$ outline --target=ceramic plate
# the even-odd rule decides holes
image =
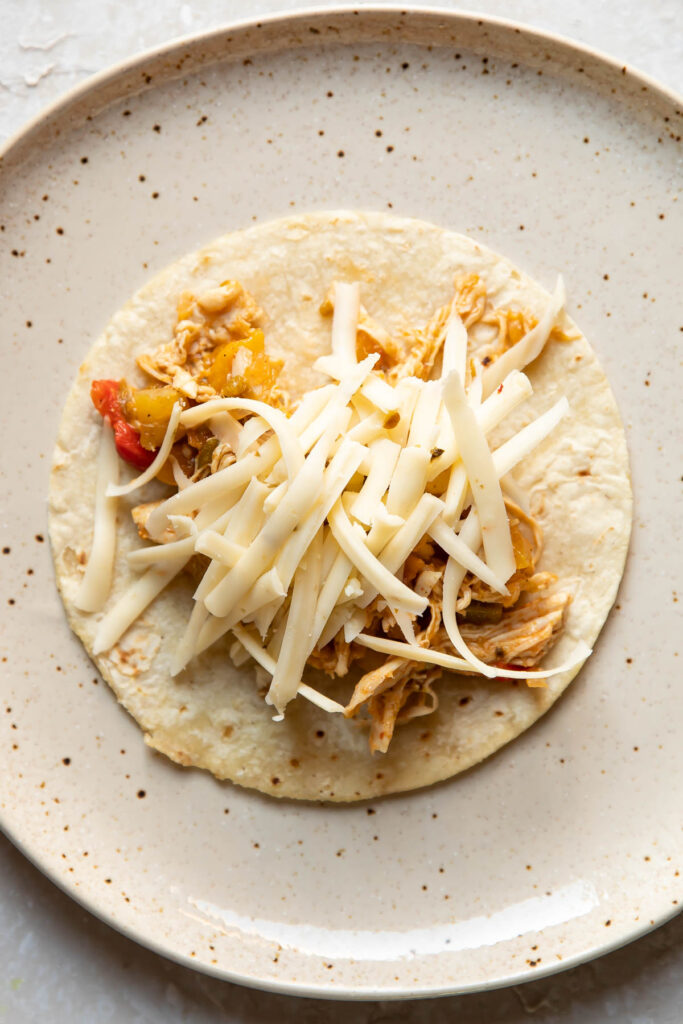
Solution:
[[[171,958],[224,978],[294,993],[365,998],[437,994],[504,985],[567,967],[629,940],[674,914],[681,894],[681,670],[676,648],[675,501],[681,483],[674,442],[681,437],[681,210],[677,200],[683,120],[676,98],[636,73],[566,42],[500,22],[441,12],[369,9],[305,13],[234,27],[178,42],[97,76],[30,125],[9,145],[0,167],[2,199],[1,270],[3,286],[2,681],[0,692],[0,815],[4,830],[49,877],[114,927]],[[571,296],[570,309],[599,353],[622,411],[630,444],[636,505],[633,541],[620,594],[593,657],[558,705],[522,737],[464,776],[424,791],[347,807],[279,802],[176,766],[151,752],[70,633],[55,589],[46,535],[48,471],[62,402],[79,363],[111,314],[159,268],[221,233],[293,211],[338,207],[388,209],[463,231],[506,255],[548,287],[561,271]]]

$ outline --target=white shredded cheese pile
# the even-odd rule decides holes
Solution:
[[[565,301],[560,280],[546,312],[533,330],[485,370],[472,359],[467,374],[467,331],[455,313],[447,325],[440,380],[405,378],[392,387],[374,368],[378,355],[356,360],[356,335],[360,304],[359,285],[336,285],[331,354],[315,364],[332,382],[307,394],[290,417],[262,402],[238,398],[215,399],[183,411],[176,405],[155,463],[138,478],[120,486],[106,425],[98,472],[93,549],[79,597],[82,609],[96,611],[105,605],[111,583],[116,495],[129,494],[152,478],[168,456],[178,428],[206,424],[235,449],[235,462],[198,482],[181,481],[182,487],[153,511],[145,526],[156,544],[131,552],[128,564],[141,574],[100,618],[93,652],[106,652],[196,553],[211,561],[196,591],[188,623],[174,653],[174,673],[181,672],[191,659],[230,631],[236,639],[232,652],[238,660],[250,655],[271,679],[266,699],[280,717],[297,693],[329,712],[342,712],[343,707],[302,681],[306,662],[314,648],[326,644],[342,629],[345,639],[379,652],[490,677],[548,677],[573,667],[591,652],[583,645],[570,662],[544,671],[503,669],[485,664],[473,655],[460,636],[455,609],[459,587],[468,571],[505,596],[515,560],[500,480],[553,430],[569,408],[565,398],[493,451],[487,436],[533,392],[523,368],[541,352]],[[449,555],[443,590],[443,621],[458,656],[435,652],[415,644],[414,621],[429,604],[418,579],[415,591],[402,582],[402,565],[426,533]],[[363,634],[367,607],[380,596],[406,638],[404,642]]]

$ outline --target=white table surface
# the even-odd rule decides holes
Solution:
[[[530,1018],[541,1024],[679,1024],[683,1019],[683,915],[630,946],[583,966],[541,981],[494,992],[421,1002],[347,1004],[295,999],[247,990],[182,968],[146,951],[98,921],[61,893],[0,836],[0,1023],[101,1024],[112,1021],[130,1024],[207,1024],[218,1021],[240,1024],[357,1021],[361,1024],[385,1022],[484,1024],[517,1024]],[[0,141],[7,137],[48,103],[91,74],[119,60],[182,35],[262,13],[311,6],[296,0],[203,0],[198,4],[175,0],[0,0]],[[569,36],[633,65],[683,94],[683,0],[474,0],[467,7]],[[441,6],[457,7],[456,3],[441,0]]]

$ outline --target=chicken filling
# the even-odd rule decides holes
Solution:
[[[200,295],[181,294],[171,341],[137,358],[138,366],[150,380],[144,388],[133,388],[124,381],[94,381],[91,394],[97,409],[111,422],[120,457],[138,467],[150,466],[165,436],[173,408],[179,402],[184,410],[216,398],[237,397],[260,400],[290,416],[297,406],[277,384],[282,363],[265,353],[264,316],[254,299],[237,281],[228,281]],[[539,523],[503,487],[515,565],[505,596],[468,571],[459,588],[456,609],[461,636],[474,655],[488,665],[529,670],[538,664],[560,636],[572,595],[558,587],[553,573],[539,570],[543,540]],[[375,369],[392,386],[409,376],[428,381],[439,366],[451,315],[456,312],[468,331],[475,325],[488,327],[487,340],[476,347],[479,366],[489,366],[534,327],[536,320],[522,309],[495,308],[488,298],[485,285],[475,273],[456,276],[452,298],[423,325],[394,338],[361,305],[356,336],[357,359],[371,353],[379,356]],[[379,661],[355,640],[346,641],[343,625],[330,637],[323,635],[308,657],[308,665],[333,677],[344,677],[353,665],[364,667],[343,714],[368,722],[370,751],[386,752],[397,726],[434,712],[438,706],[436,683],[444,669],[394,655]],[[398,573],[399,579],[428,602],[426,610],[408,623],[416,645],[453,655],[453,646],[442,621],[444,573],[449,556],[427,534],[420,539]],[[235,462],[237,440],[210,421],[194,428],[178,428],[169,456],[156,476],[164,483],[178,489],[215,474]],[[364,610],[363,634],[403,641],[406,631],[382,597],[375,597]],[[145,525],[160,501],[138,504],[131,512],[141,538],[151,540]],[[210,559],[196,553],[185,568],[200,583]],[[332,317],[335,308],[333,288],[320,307],[321,317]],[[170,526],[155,542],[164,543],[178,539]],[[550,336],[560,342],[568,337],[556,326]],[[272,437],[271,429],[255,435],[260,444]],[[470,382],[475,366],[468,357],[467,376]],[[351,576],[346,592],[361,584]],[[544,680],[527,679],[527,685],[545,685]],[[247,415],[240,424],[243,430],[252,418]],[[469,506],[461,512],[461,520],[467,520]]]

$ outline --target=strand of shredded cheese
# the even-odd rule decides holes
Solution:
[[[451,371],[456,371],[464,381],[466,371],[468,338],[467,331],[464,324],[454,307],[448,321],[446,334],[443,347],[441,377],[445,378]]]
[[[212,432],[221,442],[229,445],[235,453],[239,452],[244,428],[237,418],[227,412],[215,414],[209,421],[209,427]]]
[[[473,666],[469,661],[441,652],[411,644],[361,633],[355,637],[354,642],[375,651],[429,664],[434,664],[453,671],[471,673]],[[521,678],[542,679],[552,677],[573,669],[584,661],[592,652],[589,646],[579,640],[572,656],[560,665],[540,670],[525,669],[517,670],[494,667],[493,678]]]
[[[180,402],[175,402],[162,444],[151,464],[137,477],[125,484],[110,484],[107,488],[107,496],[111,497],[127,495],[138,489],[155,478],[167,460],[174,442],[177,429],[181,418],[182,408]]]
[[[93,537],[89,559],[74,602],[75,607],[84,612],[99,612],[106,603],[111,587],[116,546],[116,520],[118,503],[115,497],[108,496],[108,486],[117,484],[119,473],[119,458],[115,447],[112,428],[106,418],[102,423],[97,462],[96,492]]]
[[[489,568],[463,540],[457,533],[445,523],[443,517],[439,517],[430,525],[429,534],[444,551],[463,567],[503,595],[509,594],[508,588]]]
[[[512,437],[493,452],[493,461],[496,472],[499,478],[506,475],[515,465],[534,451],[559,423],[564,416],[568,414],[570,408],[566,397],[562,397],[559,401]]]
[[[312,633],[312,642],[309,655],[320,639],[325,626],[329,621],[338,599],[343,590],[352,568],[352,562],[342,550],[338,550],[334,563],[325,578],[320,592],[314,618]],[[330,531],[330,536],[334,535]]]
[[[408,446],[415,446],[423,448],[430,452],[435,444],[438,427],[437,423],[441,406],[441,383],[437,381],[422,382],[418,392],[418,397],[411,420],[407,442]]]
[[[239,605],[227,616],[220,618],[211,617],[208,621],[197,642],[196,653],[200,653],[247,616],[251,615],[274,603],[281,604],[287,593],[276,568],[273,567],[260,576]]]
[[[369,464],[365,481],[352,507],[353,517],[365,525],[370,525],[377,509],[389,486],[401,451],[400,447],[387,438],[381,438],[372,442],[369,447]]]
[[[386,504],[387,511],[391,514],[400,516],[404,518],[412,512],[420,498],[424,494],[430,461],[430,453],[425,448],[413,446],[401,448],[395,471],[392,477],[388,492]]]
[[[378,557],[378,562],[386,572],[393,576],[403,564],[420,539],[428,530],[432,522],[443,511],[443,502],[431,494],[424,494],[411,514],[397,530],[382,549]],[[381,593],[392,610],[410,611],[371,583],[370,587],[364,588],[363,597],[356,601],[357,612],[352,612],[345,622],[345,637],[348,643],[365,625],[364,609]],[[424,608],[428,603],[427,598],[423,596]]]
[[[472,409],[469,405],[461,380],[457,373],[451,372],[444,381],[444,401],[450,416],[472,492],[474,503],[480,516],[486,562],[491,569],[502,582],[506,582],[515,571],[515,561],[505,504],[490,450]]]
[[[282,549],[276,562],[285,586],[288,587],[297,567],[314,537],[322,526],[334,504],[356,471],[364,454],[364,447],[346,439],[332,459],[324,473],[319,492],[314,506]]]
[[[329,518],[330,527],[340,547],[351,561],[368,581],[387,601],[391,606],[395,606],[410,613],[418,615],[424,611],[428,603],[426,598],[421,598],[395,577],[369,550],[365,542],[365,535],[360,526],[352,526],[340,500],[332,508]]]
[[[188,555],[180,554],[171,562],[162,568],[152,567],[130,586],[101,620],[96,631],[93,647],[93,653],[98,654],[108,650],[119,641],[129,627],[182,569],[189,559]]]
[[[364,448],[346,439],[337,451],[325,472],[318,499],[300,526],[284,545],[275,563],[286,590],[288,589],[298,566],[314,536],[322,526],[332,507],[355,472],[364,454]],[[260,615],[260,629],[267,629],[280,606],[274,602],[267,613]]]
[[[504,381],[502,385],[480,404],[475,407],[476,420],[482,432],[487,435],[496,427],[516,408],[533,393],[528,376],[514,369]],[[449,468],[459,458],[459,450],[451,423],[449,440],[443,446],[444,452],[431,462],[428,477],[429,481],[435,480],[440,473]],[[450,417],[446,414],[450,424]]]
[[[219,533],[213,530],[206,530],[199,535],[194,543],[193,551],[205,555],[229,569],[234,566],[244,553],[245,548],[227,539]]]
[[[483,389],[486,397],[497,388],[511,370],[516,369],[521,370],[540,355],[549,338],[557,318],[564,306],[566,298],[563,279],[559,276],[553,293],[545,311],[536,325],[522,339],[512,346],[484,370]]]
[[[148,568],[153,565],[161,566],[173,562],[181,555],[186,554],[189,559],[195,550],[195,538],[191,536],[164,544],[149,546],[131,551],[127,556],[127,561],[130,567],[138,571]]]
[[[262,646],[258,644],[248,631],[242,627],[236,626],[233,631],[245,649],[270,675],[274,674],[276,664],[275,660]],[[298,689],[298,693],[325,711],[332,713],[343,713],[344,709],[342,705],[317,691],[307,684],[300,682]]]
[[[257,414],[260,419],[265,420],[274,431],[278,440],[287,471],[288,478],[292,481],[303,465],[304,455],[300,443],[287,418],[281,411],[261,401],[238,398],[222,398],[209,401],[186,410],[180,416],[180,425],[187,427],[196,427],[220,412],[229,412],[233,410],[244,410]]]
[[[188,623],[171,659],[170,672],[172,677],[177,676],[187,665],[195,653],[199,636],[205,624],[209,618],[209,614],[201,602],[196,601],[193,606]]]
[[[268,430],[272,429],[269,423],[261,416],[254,415],[248,419],[242,427],[241,431],[237,438],[236,444],[231,445],[235,454],[237,459],[242,458],[249,450]],[[208,421],[211,428],[218,416],[214,416]],[[230,416],[227,412],[219,415]]]
[[[472,665],[467,661],[462,659],[413,644],[409,644],[387,638],[373,636],[361,632],[354,637],[354,642],[369,649],[377,652],[437,665],[456,671],[470,673],[472,672]]]
[[[322,530],[318,530],[295,574],[288,617],[288,625],[267,696],[266,702],[275,706],[281,715],[287,704],[297,693],[308,656],[313,622],[320,586],[320,576],[322,557]]]
[[[334,308],[331,344],[333,355],[347,363],[353,364],[357,363],[356,346],[356,339],[358,322],[360,310],[360,287],[358,283],[348,283],[336,282],[334,290]]]

